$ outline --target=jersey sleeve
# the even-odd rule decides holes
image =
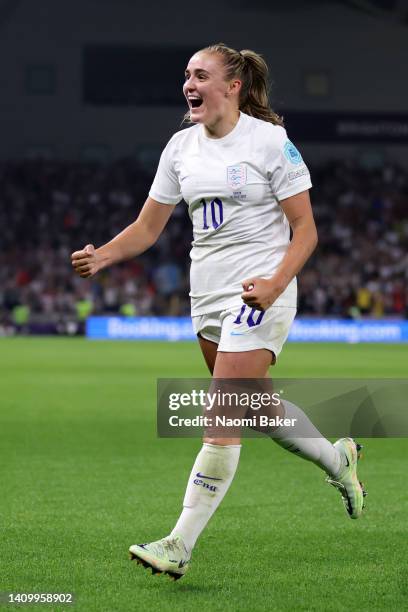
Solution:
[[[309,171],[299,151],[293,143],[289,140],[285,129],[278,126],[273,144],[269,146],[266,158],[266,166],[267,174],[272,191],[278,200],[284,199],[310,189],[312,185]]]
[[[149,196],[160,203],[174,205],[182,200],[182,196],[179,181],[174,166],[176,144],[172,138],[166,146],[161,155],[156,174],[149,192]]]

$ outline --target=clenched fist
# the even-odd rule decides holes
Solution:
[[[264,311],[271,306],[283,291],[283,287],[277,284],[274,278],[269,279],[259,278],[251,278],[242,282],[243,292],[241,295],[243,302],[249,306],[261,311]]]
[[[94,245],[88,243],[84,249],[76,252],[72,253],[71,257],[72,265],[76,273],[83,278],[87,278],[93,276],[100,268],[100,259],[96,253]]]

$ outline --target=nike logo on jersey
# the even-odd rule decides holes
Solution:
[[[213,480],[217,480],[219,481],[223,479],[219,478],[211,477],[203,475],[199,472],[195,475],[199,478],[201,478]]]
[[[244,335],[244,333],[242,332],[236,332],[232,331],[231,330],[230,335]]]

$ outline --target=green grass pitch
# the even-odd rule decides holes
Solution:
[[[338,493],[324,483],[324,474],[314,466],[291,455],[267,440],[244,440],[238,473],[225,499],[198,542],[190,571],[176,584],[164,576],[157,577],[128,560],[128,545],[162,537],[169,532],[179,513],[189,472],[201,442],[193,439],[167,440],[156,438],[155,407],[156,377],[203,377],[207,374],[195,343],[162,343],[90,342],[83,339],[53,339],[17,338],[0,340],[0,440],[1,486],[0,591],[76,593],[75,611],[106,611],[283,610],[407,610],[408,583],[407,576],[407,439],[367,439],[360,474],[368,490],[366,514],[358,521],[350,521],[344,511]],[[408,345],[287,345],[273,374],[280,377],[407,377]],[[37,606],[33,609],[63,610],[69,606]]]

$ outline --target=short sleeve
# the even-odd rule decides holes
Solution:
[[[172,138],[166,146],[161,155],[159,163],[155,177],[148,195],[159,203],[174,205],[182,200],[182,196],[179,181],[174,166],[176,144]]]
[[[293,143],[289,140],[285,129],[278,126],[274,126],[276,130],[274,134],[275,138],[268,145],[268,151],[266,157],[266,169],[272,191],[275,197],[279,200],[284,199],[302,192],[312,187],[309,170],[305,164],[299,151]]]

